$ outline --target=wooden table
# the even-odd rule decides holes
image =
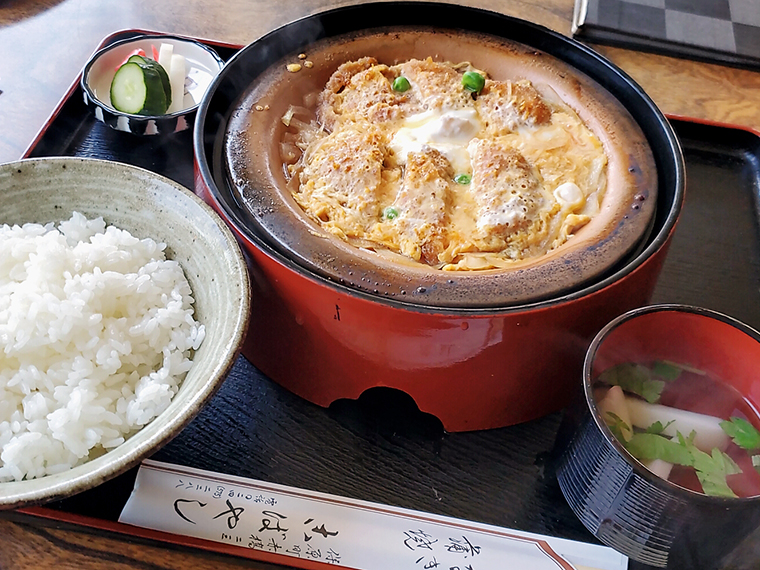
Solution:
[[[5,0],[0,7],[0,163],[20,158],[78,75],[84,63],[103,38],[116,31],[133,28],[153,30],[244,45],[288,21],[334,7],[352,3],[329,0],[280,0],[271,3],[258,0],[184,0],[170,3],[140,0],[122,0],[118,3],[99,0]],[[117,570],[123,568],[274,568],[266,564],[130,538],[30,518],[6,511],[0,518],[0,569],[11,570],[22,568],[69,568]],[[624,50],[595,46],[639,82],[664,112],[760,129],[760,73]],[[464,3],[531,20],[566,35],[570,35],[573,0],[469,0]]]

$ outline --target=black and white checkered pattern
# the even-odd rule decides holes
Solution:
[[[678,55],[722,63],[760,69],[760,0],[577,0],[574,34],[580,39],[654,51],[670,55]]]

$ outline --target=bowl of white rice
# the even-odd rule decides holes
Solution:
[[[219,388],[237,356],[247,329],[250,306],[250,287],[246,264],[233,234],[212,209],[183,186],[147,170],[109,161],[75,158],[43,158],[0,164],[0,508],[16,508],[63,498],[97,485],[125,471],[177,435]]]

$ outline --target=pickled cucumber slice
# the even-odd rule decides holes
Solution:
[[[172,93],[169,75],[165,67],[153,59],[137,54],[135,54],[126,61],[137,63],[155,69],[161,78],[167,102],[167,109],[171,106],[172,98]]]
[[[111,84],[110,95],[112,104],[116,110],[126,113],[154,116],[164,114],[168,107],[167,99],[164,87],[164,83],[158,71],[153,67],[128,61],[118,69]]]

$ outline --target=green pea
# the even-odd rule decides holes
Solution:
[[[399,213],[399,212],[396,208],[392,206],[389,206],[384,209],[383,213],[383,217],[389,220],[392,220],[398,217]]]
[[[392,90],[400,92],[404,92],[410,89],[411,86],[407,78],[402,76],[398,76],[400,77],[395,78],[392,84]]]
[[[462,83],[465,89],[472,92],[479,93],[483,88],[485,84],[485,79],[480,73],[473,71],[468,71],[463,74]]]
[[[471,182],[471,175],[467,174],[459,174],[454,177],[454,181],[459,184],[464,185],[470,184]]]

